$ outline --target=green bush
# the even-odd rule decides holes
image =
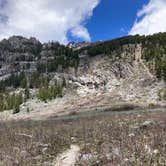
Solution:
[[[27,113],[31,113],[30,112],[29,106],[26,110]]]
[[[39,99],[45,102],[48,102],[46,101],[54,99],[58,97],[62,97],[63,95],[63,85],[62,85],[56,81],[55,81],[54,85],[48,86],[44,86],[46,87],[42,86],[43,87],[39,88],[37,96],[38,98]]]
[[[17,104],[13,110],[13,114],[16,114],[20,112],[20,106],[18,105]]]
[[[166,100],[166,90],[165,88],[163,95],[163,99]]]
[[[0,111],[9,110],[11,110],[12,108],[13,112],[14,113],[18,113],[20,110],[20,106],[23,102],[23,97],[22,93],[18,93],[20,94],[0,94]]]

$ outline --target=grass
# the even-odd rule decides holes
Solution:
[[[0,125],[0,165],[12,166],[15,165],[27,166],[31,165],[38,166],[36,165],[44,166],[53,162],[58,154],[69,148],[71,144],[76,144],[80,146],[81,150],[76,166],[89,166],[132,165],[136,166],[143,165],[166,165],[166,112],[141,112],[141,113],[121,114],[106,116],[102,115],[93,117],[76,119],[60,120],[56,120],[52,119],[47,121],[25,121],[2,123]],[[149,122],[145,126],[144,121]]]

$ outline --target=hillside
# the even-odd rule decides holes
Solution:
[[[124,105],[128,104],[133,107],[150,107],[165,106],[166,90],[165,91],[166,72],[166,33],[160,33],[152,36],[129,36],[109,41],[90,43],[71,43],[65,46],[55,42],[51,42],[42,44],[37,39],[33,38],[28,39],[20,36],[14,36],[6,40],[6,38],[0,42],[0,85],[1,111],[8,110],[14,110],[14,114],[20,112],[21,115],[27,116],[26,113],[32,112],[36,117],[39,113],[41,116],[45,115],[50,116],[53,114],[64,114],[76,111],[101,108],[106,107],[111,108],[115,105]]]

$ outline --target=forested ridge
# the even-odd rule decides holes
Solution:
[[[104,54],[108,55],[113,56],[113,52],[117,50],[119,51],[123,51],[123,47],[124,45],[128,45],[129,48],[131,44],[136,46],[139,44],[141,44],[142,50],[142,56],[141,58],[147,62],[147,64],[150,68],[151,66],[155,67],[155,71],[158,78],[166,80],[166,33],[158,33],[153,35],[147,36],[140,36],[140,35],[121,37],[123,38],[114,39],[110,41],[108,41],[97,43],[87,47],[83,48],[77,52],[82,52],[87,51],[88,55],[92,57],[100,54]]]
[[[1,111],[8,109],[14,109],[14,113],[19,112],[19,105],[29,99],[30,95],[30,90],[34,89],[37,90],[36,97],[41,100],[45,102],[53,99],[57,97],[62,97],[63,95],[64,88],[66,88],[66,81],[64,77],[59,81],[55,79],[51,85],[52,77],[55,72],[62,74],[68,72],[69,68],[73,68],[76,72],[78,70],[81,59],[80,55],[84,54],[89,57],[93,58],[95,56],[102,54],[105,56],[108,56],[115,61],[117,61],[122,58],[122,53],[126,50],[125,58],[130,58],[132,54],[133,50],[136,50],[138,46],[141,47],[141,59],[150,70],[159,80],[166,80],[166,33],[159,33],[149,36],[138,36],[140,35],[122,37],[120,38],[102,42],[90,43],[89,46],[83,47],[81,49],[77,49],[69,48],[68,46],[62,45],[57,42],[51,42],[42,44],[34,38],[28,39],[21,37],[12,37],[8,40],[4,40],[0,42],[0,63],[1,61],[0,71],[5,65],[5,70],[9,76],[4,79],[1,79],[0,84],[0,101]],[[20,88],[19,93],[15,93],[15,90]],[[21,64],[26,64],[22,67],[21,69]],[[134,60],[135,56],[130,59]],[[35,71],[33,66],[35,63]],[[6,66],[10,67],[6,70]]]

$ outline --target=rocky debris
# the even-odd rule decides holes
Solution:
[[[139,124],[135,124],[129,127],[131,127],[131,129],[138,130],[142,129],[146,129],[155,125],[156,123],[155,122],[151,120],[147,120],[147,121],[142,122],[144,123]],[[134,133],[130,133],[129,136],[130,137],[134,137]]]
[[[91,44],[88,42],[82,42],[76,43],[74,42],[70,42],[70,44],[69,42],[67,46],[70,48],[75,49],[73,50],[78,50],[85,47],[89,46]]]
[[[130,133],[129,136],[130,137],[135,137],[135,134],[134,133]]]
[[[22,159],[26,159],[31,157],[31,153],[30,155],[27,151],[24,150],[20,152],[20,156]]]
[[[112,154],[119,157],[121,154],[120,153],[120,149],[118,148],[113,148],[112,150]]]
[[[156,123],[154,121],[148,120],[144,122],[140,125],[141,130],[142,129],[144,129],[152,126]]]
[[[130,56],[136,56],[138,60],[133,60],[131,64],[130,59],[125,59],[120,60],[112,61],[109,56],[99,55],[92,58],[89,58],[84,55],[77,72],[77,77],[71,76],[69,79],[70,86],[73,86],[74,89],[76,89],[77,94],[81,96],[86,96],[92,94],[96,95],[97,94],[105,92],[110,94],[110,96],[115,96],[119,95],[121,99],[126,101],[126,102],[147,103],[147,105],[153,103],[157,105],[159,101],[158,91],[165,86],[164,83],[158,82],[155,77],[151,77],[147,68],[142,67],[142,63],[139,59],[141,53],[139,51],[141,50],[138,45],[138,49],[136,55],[132,55],[130,52]]]
[[[144,147],[145,151],[147,154],[151,154],[152,152],[152,150],[150,146],[149,145],[145,145]]]
[[[81,156],[81,160],[84,161],[88,161],[89,159],[89,161],[97,157],[91,154],[84,154]]]
[[[28,138],[32,139],[33,137],[34,136],[22,133],[16,133],[15,135]]]

